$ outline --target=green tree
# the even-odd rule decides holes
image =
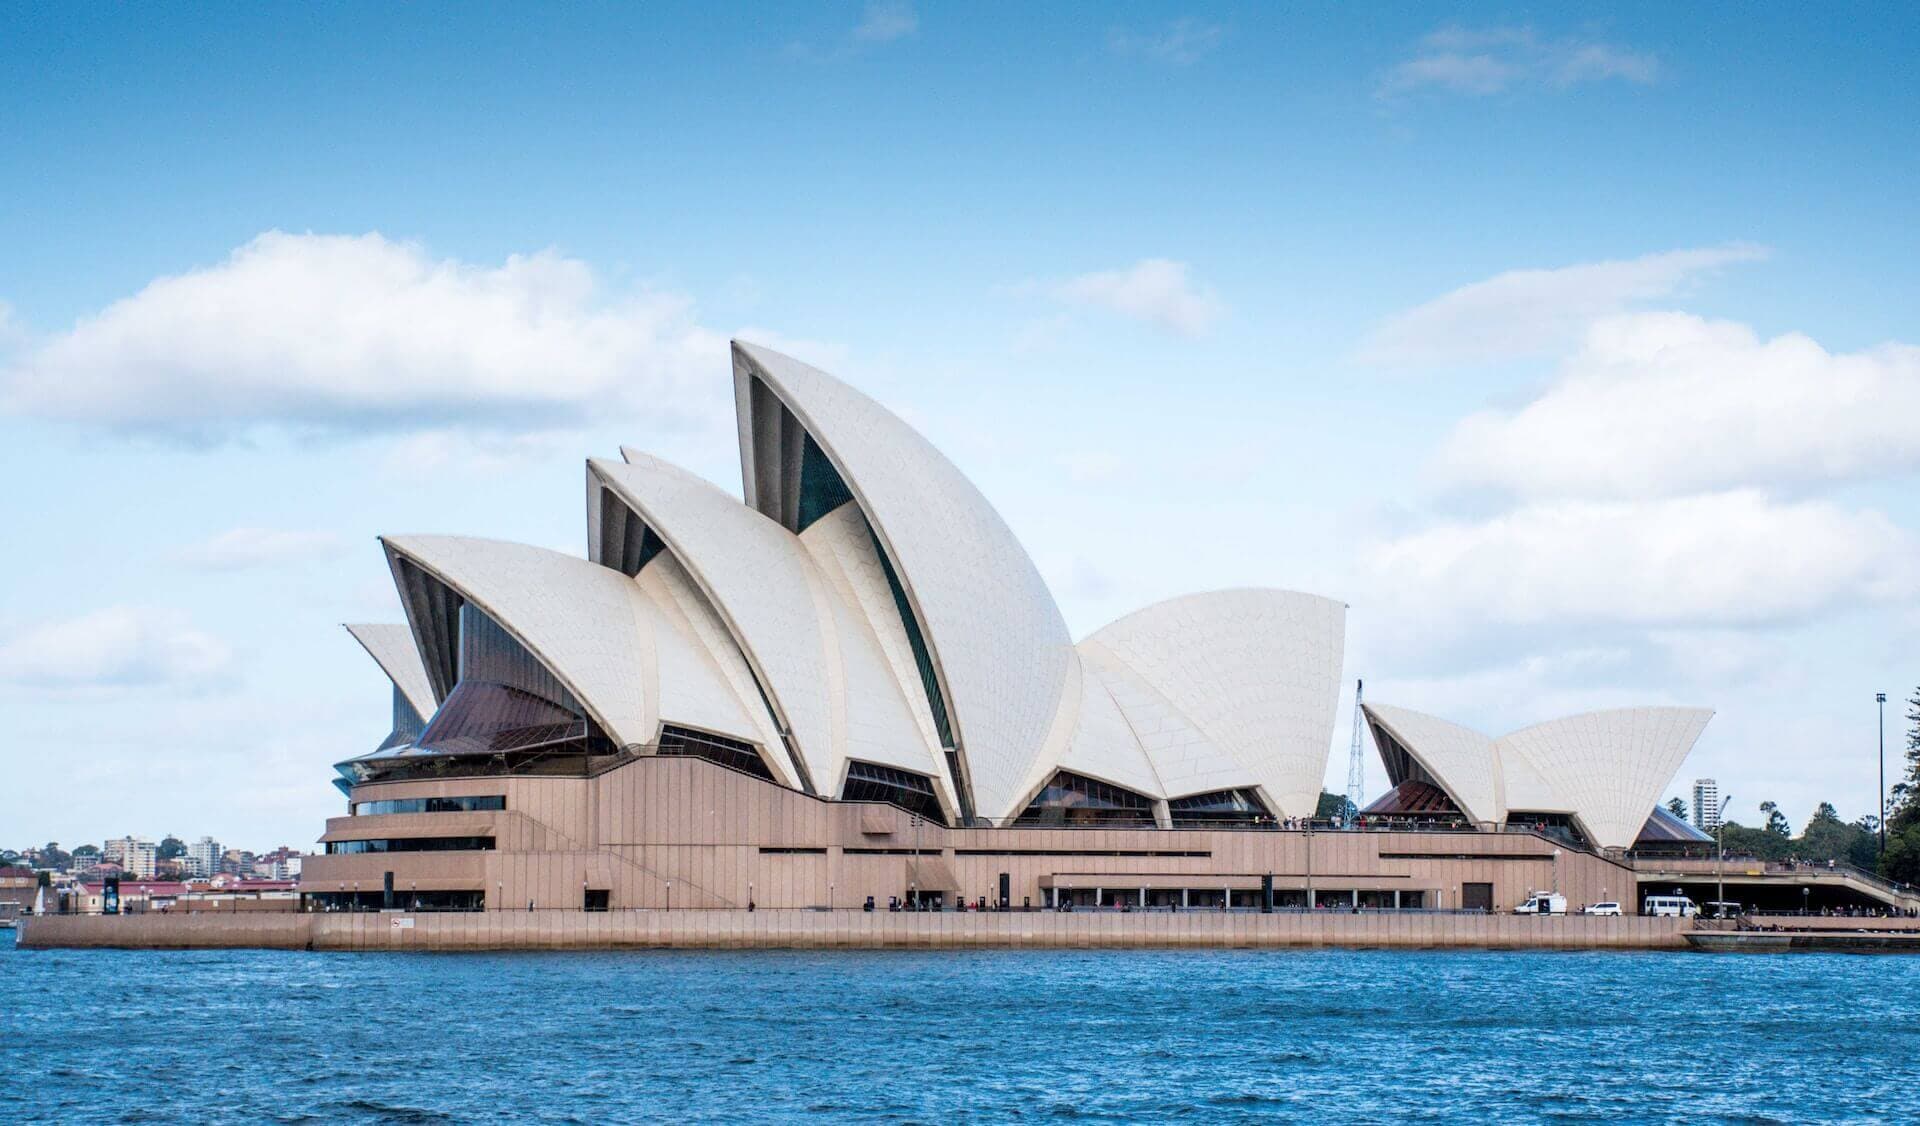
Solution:
[[[1683,821],[1688,819],[1688,810],[1687,803],[1676,795],[1667,802],[1667,809],[1677,818]]]
[[[71,863],[71,855],[60,848],[57,842],[49,841],[41,850],[43,866],[63,870]]]
[[[1813,862],[1836,861],[1872,868],[1876,845],[1874,838],[1859,822],[1848,824],[1843,822],[1832,803],[1822,802],[1816,808],[1800,838],[1794,842],[1793,855]]]
[[[1908,702],[1909,710],[1906,717],[1912,725],[1907,736],[1905,777],[1891,789],[1887,824],[1886,850],[1880,857],[1879,872],[1884,877],[1909,883],[1920,883],[1920,688],[1916,688]]]
[[[1314,817],[1318,820],[1346,819],[1358,813],[1343,795],[1323,791],[1320,796]]]
[[[1790,824],[1775,802],[1769,801],[1762,801],[1759,807],[1760,811],[1767,815],[1766,830],[1782,838],[1790,838],[1791,834]]]
[[[186,854],[187,848],[183,841],[171,835],[166,835],[156,849],[156,859],[164,861],[176,859]]]

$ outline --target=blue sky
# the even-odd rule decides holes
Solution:
[[[336,623],[397,618],[374,535],[458,531],[582,550],[583,458],[637,444],[738,488],[724,340],[744,334],[819,362],[906,414],[972,475],[1026,541],[1079,634],[1160,596],[1231,584],[1283,585],[1349,600],[1348,677],[1367,676],[1371,695],[1499,731],[1576,709],[1640,701],[1707,704],[1720,712],[1677,782],[1715,774],[1739,813],[1770,797],[1799,821],[1823,798],[1852,818],[1872,809],[1872,692],[1906,695],[1920,678],[1920,358],[1917,18],[1910,8],[1788,9],[1286,8],[1282,6],[845,4],[813,7],[260,7],[230,11],[10,8],[0,19],[0,423],[12,551],[0,554],[0,771],[0,844],[205,831],[246,846],[307,842],[338,803],[328,768],[384,735],[384,684]],[[1331,776],[1344,778],[1345,703]]]

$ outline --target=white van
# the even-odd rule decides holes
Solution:
[[[1514,909],[1514,914],[1527,915],[1565,915],[1567,911],[1567,901],[1564,896],[1556,893],[1535,892],[1529,898]]]
[[[1691,917],[1698,914],[1698,907],[1690,898],[1683,896],[1647,896],[1643,902],[1643,913],[1654,917]]]
[[[1620,903],[1614,901],[1604,901],[1591,904],[1583,908],[1583,914],[1591,916],[1619,916],[1623,914]]]

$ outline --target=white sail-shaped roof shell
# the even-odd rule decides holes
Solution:
[[[815,792],[835,796],[851,759],[893,766],[934,778],[950,810],[956,807],[931,741],[931,723],[917,724],[903,686],[892,673],[867,608],[851,597],[855,584],[878,590],[880,627],[901,631],[867,534],[856,510],[819,521],[813,541],[846,541],[823,565],[807,541],[703,479],[639,451],[622,450],[627,462],[590,461],[590,482],[609,489],[644,520],[708,600],[784,721]],[[662,555],[639,572],[644,584],[664,559]],[[862,572],[854,579],[839,572],[846,567]]]
[[[657,458],[630,452],[628,463],[590,460],[590,479],[611,489],[648,523],[700,588],[726,625],[782,718],[805,761],[815,789],[831,785],[834,776],[831,685],[821,668],[831,617],[809,559],[793,534],[709,483]]]
[[[1476,731],[1427,714],[1383,704],[1363,703],[1363,712],[1403,747],[1471,820],[1479,822],[1498,822],[1504,819],[1505,809],[1500,797],[1500,774],[1494,740]]]
[[[394,536],[382,540],[390,554],[405,559],[485,612],[531,653],[568,689],[612,740],[623,745],[652,743],[664,722],[672,722],[759,744],[776,778],[788,785],[797,785],[764,707],[742,693],[743,661],[728,669],[730,640],[697,589],[671,559],[657,560],[645,585],[622,573],[560,552],[504,541],[452,536]]]
[[[1605,848],[1626,848],[1635,842],[1650,812],[1712,717],[1711,710],[1673,707],[1641,707],[1593,712],[1554,720],[1513,732],[1498,741],[1503,762],[1515,754],[1525,759],[1568,804],[1595,843]]]
[[[1640,707],[1586,713],[1537,724],[1493,740],[1469,729],[1422,713],[1378,703],[1366,703],[1362,709],[1408,751],[1472,820],[1504,822],[1514,813],[1565,813],[1575,818],[1590,841],[1603,848],[1625,848],[1633,845],[1653,808],[1712,717],[1711,710],[1673,707]]]
[[[780,421],[752,385],[758,380],[817,443],[855,497],[900,580],[931,655],[978,815],[997,818],[1016,814],[1023,784],[1041,756],[1066,683],[1071,642],[1064,621],[1036,567],[997,512],[972,483],[922,436],[876,402],[821,371],[770,350],[736,342],[733,351],[746,501],[770,516],[782,517],[791,454],[779,445]]]
[[[420,658],[410,627],[403,623],[386,624],[348,624],[344,627],[375,661],[409,705],[423,719],[432,715],[437,707],[425,667]]]
[[[961,807],[942,758],[939,741],[906,634],[884,575],[875,543],[858,508],[850,503],[818,520],[797,538],[834,596],[829,601],[834,627],[828,638],[836,658],[826,666],[836,678],[837,733],[835,777],[844,778],[846,761],[857,760],[895,767],[929,777],[950,817],[957,817]]]
[[[1278,817],[1313,815],[1328,761],[1343,658],[1345,605],[1319,596],[1274,590],[1232,590],[1175,598],[1123,617],[1081,642],[1080,651],[1100,666],[1123,710],[1130,714],[1126,683],[1132,679],[1147,687],[1232,766],[1214,778],[1176,778],[1169,762],[1149,744],[1148,752],[1170,797],[1253,783],[1265,793]]]

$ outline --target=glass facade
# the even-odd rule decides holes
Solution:
[[[771,781],[773,776],[757,748],[751,743],[668,724],[662,727],[658,754],[665,756],[681,756],[701,758],[753,776]]]
[[[1586,850],[1590,846],[1570,815],[1561,813],[1510,811],[1505,825],[1511,830],[1534,831],[1571,847]]]
[[[334,841],[326,843],[325,850],[328,855],[446,851],[492,851],[495,846],[495,838],[488,836],[446,836],[442,837],[419,837]]]
[[[853,499],[853,494],[809,432],[803,438],[798,505],[798,532],[803,532],[813,523]]]
[[[1173,828],[1276,828],[1278,824],[1254,791],[1247,789],[1229,789],[1169,800],[1168,806]]]
[[[1151,800],[1143,795],[1062,770],[1045,786],[1016,821],[1017,826],[1057,827],[1155,827]]]
[[[356,816],[369,815],[455,812],[501,811],[506,808],[504,795],[481,795],[476,796],[436,797],[370,800],[353,803],[351,813]]]
[[[932,823],[944,826],[948,823],[937,797],[932,780],[925,775],[858,761],[849,761],[847,777],[841,795],[842,800],[886,802],[906,810]]]

